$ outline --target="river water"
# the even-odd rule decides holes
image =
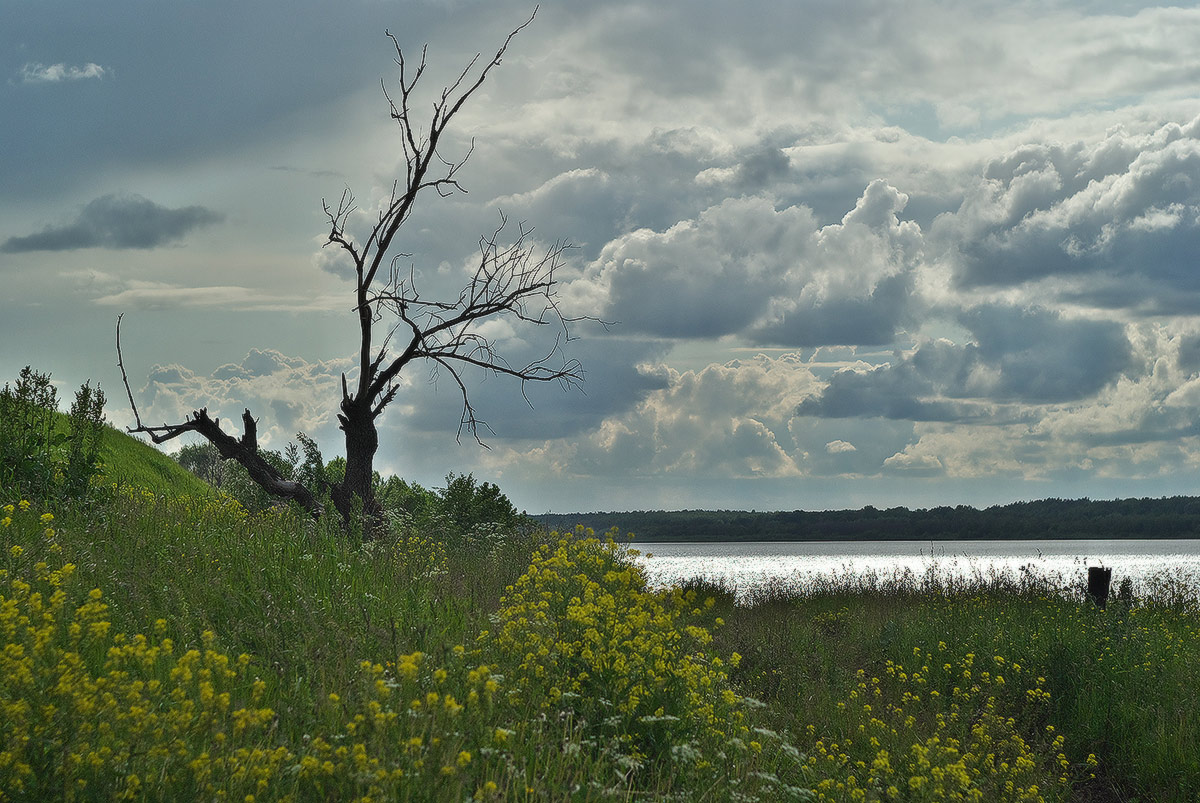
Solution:
[[[1164,583],[1173,588],[1200,588],[1200,540],[1125,540],[1013,541],[922,541],[648,543],[634,543],[652,586],[676,585],[694,577],[717,581],[734,588],[742,599],[758,590],[771,587],[802,589],[834,580],[855,577],[884,583],[908,576],[918,586],[924,577],[953,578],[986,583],[991,577],[1037,575],[1059,588],[1084,588],[1089,566],[1111,567],[1114,592],[1125,577],[1130,578],[1138,595],[1164,594]]]

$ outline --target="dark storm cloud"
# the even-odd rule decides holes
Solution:
[[[200,205],[173,209],[159,205],[139,195],[105,195],[87,203],[73,222],[59,226],[50,226],[35,234],[8,238],[0,247],[4,253],[18,253],[38,251],[61,251],[88,248],[124,249],[148,249],[177,242],[194,229],[219,222],[223,216]]]
[[[1180,339],[1177,363],[1179,368],[1188,372],[1200,371],[1200,334],[1191,333],[1183,336]]]
[[[910,276],[897,275],[883,278],[865,295],[818,300],[802,297],[782,311],[777,319],[755,327],[749,334],[752,342],[761,345],[783,345],[801,347],[841,344],[868,345],[885,345],[893,342],[898,328],[907,315],[908,297],[911,292]]]
[[[909,357],[898,357],[896,362],[865,370],[843,369],[833,374],[828,384],[819,395],[806,398],[797,408],[797,415],[832,418],[879,417],[896,420],[921,421],[964,421],[989,417],[994,409],[944,398],[946,385],[964,384],[967,359],[960,348],[946,341],[936,341],[919,348]]]
[[[844,369],[834,374],[821,394],[804,400],[798,407],[798,414],[827,417],[876,416],[917,421],[1006,423],[1029,418],[1031,413],[1022,406],[1068,402],[1092,397],[1133,366],[1132,348],[1122,326],[1109,321],[1067,320],[1053,312],[1041,308],[979,307],[962,313],[958,321],[972,333],[973,341],[962,345],[943,340],[927,342],[892,362],[868,370]]]
[[[1032,403],[1051,403],[1081,399],[1094,395],[1132,366],[1132,349],[1122,325],[1111,321],[1064,319],[1056,313],[1041,308],[979,307],[963,313],[959,321],[971,331],[976,341],[979,364],[1000,374],[963,387],[961,395],[984,395],[996,400]]]
[[[750,191],[762,189],[775,181],[787,177],[790,171],[790,160],[779,147],[765,146],[747,155],[738,167],[735,176],[735,183],[739,188]]]

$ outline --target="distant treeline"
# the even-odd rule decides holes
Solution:
[[[1170,497],[1105,501],[1053,499],[1015,503],[981,509],[965,506],[910,510],[903,507],[883,509],[868,506],[859,510],[768,512],[684,510],[611,513],[546,514],[533,517],[550,530],[573,529],[578,523],[602,533],[616,527],[622,536],[632,532],[639,541],[787,541],[1037,539],[1200,538],[1200,497]]]

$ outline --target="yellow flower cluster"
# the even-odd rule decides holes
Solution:
[[[254,706],[255,692],[238,694],[248,686],[248,656],[234,662],[214,648],[214,635],[205,633],[203,649],[177,650],[171,639],[113,633],[101,589],[90,589],[80,601],[73,563],[53,569],[40,561],[24,572],[6,572],[0,593],[0,719],[6,724],[0,750],[0,800],[82,795],[95,798],[135,798],[148,783],[160,790],[175,788],[196,789],[209,796],[233,790],[263,791],[280,765],[289,758],[286,750],[262,750],[256,745],[275,712]]]
[[[409,578],[420,579],[429,579],[446,573],[448,569],[448,559],[444,542],[430,535],[405,527],[398,532],[391,546],[403,569]]]
[[[410,653],[385,664],[363,661],[360,666],[361,688],[350,690],[354,703],[333,692],[327,698],[331,735],[313,737],[300,752],[293,769],[301,786],[320,799],[338,796],[339,791],[350,789],[370,800],[400,799],[404,790],[420,789],[430,799],[490,799],[509,784],[505,744],[514,731],[496,727],[493,718],[494,697],[501,685],[489,665],[470,666],[462,646],[451,650],[444,666],[436,666],[421,652]],[[490,757],[488,762],[475,761],[476,753]]]
[[[52,540],[52,514],[37,515],[28,501],[1,507],[9,537],[0,556],[0,789],[0,800],[42,800],[48,797],[263,800],[326,799],[395,800],[405,788],[435,792],[434,799],[496,800],[508,786],[509,752],[518,732],[495,721],[490,712],[501,680],[488,665],[469,664],[465,648],[454,648],[440,667],[420,652],[384,664],[363,661],[361,686],[328,694],[322,726],[298,744],[288,740],[275,710],[263,703],[269,684],[250,675],[251,656],[232,659],[217,649],[216,635],[207,631],[195,649],[180,649],[168,635],[169,623],[161,618],[152,625],[153,637],[115,632],[103,590],[80,585],[73,563],[53,568],[36,558],[46,551],[31,547],[38,527]],[[133,509],[167,517],[178,515],[177,504],[191,511],[180,520],[204,523],[240,520],[241,509],[210,501],[168,500],[129,490]],[[404,544],[407,570],[444,571],[445,552],[414,537]]]
[[[1017,721],[1030,722],[1050,699],[1041,677],[1034,678],[1020,664],[996,655],[982,662],[973,652],[955,659],[943,641],[933,650],[914,648],[911,666],[888,660],[878,677],[859,670],[856,684],[838,706],[841,717],[837,733],[817,739],[808,759],[810,769],[823,779],[816,786],[818,801],[950,801],[1043,803],[1048,784],[1065,790],[1068,778],[1053,776],[1039,756],[1057,756],[1057,763],[1065,762],[1062,737],[1049,732],[1044,745],[1031,745],[1021,736]],[[808,733],[815,738],[822,735],[811,725]]]
[[[698,624],[713,601],[698,604],[695,592],[649,592],[643,571],[623,555],[610,536],[604,543],[582,528],[565,536],[537,550],[527,571],[506,592],[492,630],[480,635],[481,650],[498,654],[510,671],[508,700],[535,715],[550,710],[569,710],[592,730],[614,738],[635,758],[661,758],[682,743],[697,739],[712,747],[747,733],[740,697],[730,687],[726,663],[711,653],[712,635]]]

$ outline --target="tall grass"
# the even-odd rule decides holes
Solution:
[[[1027,782],[1012,781],[1016,796],[1090,800],[1194,801],[1200,799],[1200,610],[1195,587],[1163,574],[1144,585],[1142,599],[1117,599],[1101,610],[1060,577],[1030,572],[987,572],[968,577],[935,569],[925,573],[846,574],[795,587],[772,586],[744,596],[744,605],[733,606],[732,589],[712,588],[726,603],[723,614],[730,625],[717,633],[719,646],[745,656],[735,680],[769,703],[767,711],[775,725],[809,737],[796,741],[836,783],[825,799],[855,800],[846,779],[882,778],[888,773],[870,771],[885,751],[891,765],[907,762],[904,770],[891,775],[934,778],[928,746],[931,739],[956,746],[938,774],[961,759],[994,756],[992,769],[1034,761],[1041,773],[1026,765]],[[999,788],[979,787],[983,800],[1000,799],[1008,780]],[[912,792],[897,781],[900,799]],[[1013,753],[1002,761],[1002,743]]]
[[[738,599],[733,590],[702,581],[656,592],[621,548],[583,533],[524,533],[482,541],[426,534],[401,523],[378,542],[352,544],[340,531],[282,512],[253,516],[220,497],[172,497],[124,487],[52,510],[0,498],[0,800],[847,800],[1196,800],[1200,795],[1200,619],[1186,589],[1168,587],[1167,603],[1133,599],[1099,610],[1049,576],[845,575],[794,589],[775,587]]]
[[[214,498],[171,498],[125,488],[52,512],[29,503],[0,506],[0,713],[6,725],[0,743],[0,799],[297,800],[508,800],[693,799],[752,799],[802,798],[779,774],[799,779],[798,756],[782,740],[747,739],[754,722],[728,681],[728,662],[711,649],[712,612],[691,594],[649,592],[640,571],[613,546],[581,533],[552,538],[534,532],[454,550],[403,526],[372,544],[352,544],[341,532],[282,513],[248,517],[239,506]]]

